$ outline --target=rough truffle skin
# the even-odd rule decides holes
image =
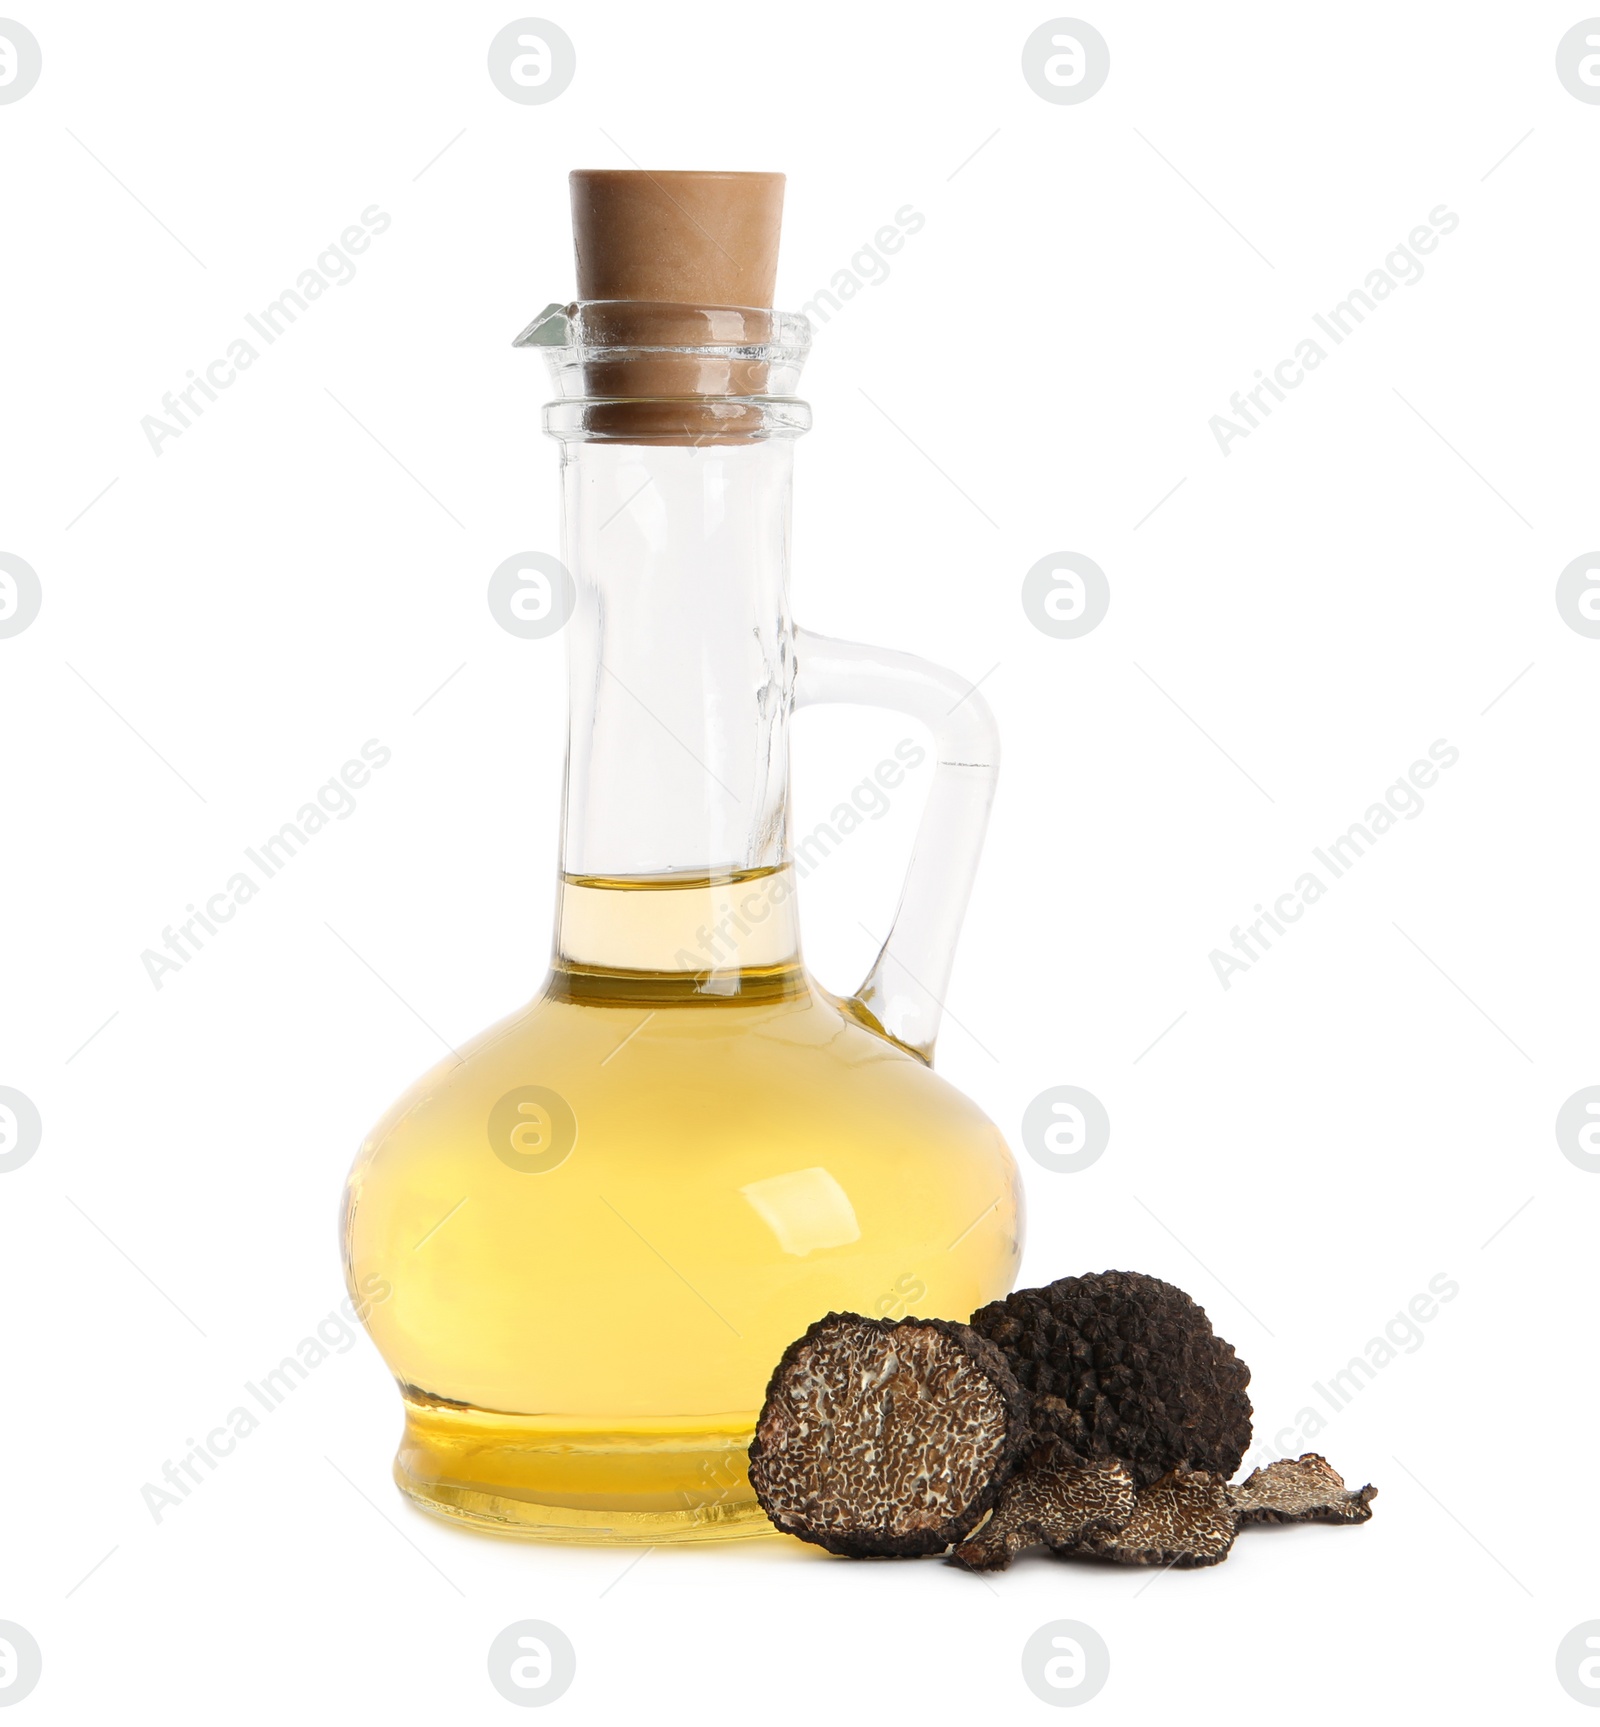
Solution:
[[[786,1350],[770,1380],[750,1451],[750,1479],[760,1504],[778,1529],[846,1557],[908,1557],[938,1553],[964,1538],[991,1509],[1029,1434],[1027,1400],[1001,1351],[966,1325],[911,1318],[897,1322],[834,1313],[815,1323]]]
[[[1190,1468],[1226,1481],[1234,1475],[1251,1441],[1249,1370],[1226,1342],[1216,1336],[1203,1309],[1178,1287],[1142,1273],[1109,1271],[1062,1279],[1041,1288],[1018,1291],[973,1313],[970,1324],[1004,1351],[1033,1404],[1032,1423],[1040,1440],[1053,1441],[1067,1460],[1083,1464],[1106,1456],[1123,1460],[1139,1487],[1149,1486],[1173,1469]]]

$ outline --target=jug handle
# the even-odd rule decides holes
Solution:
[[[841,1004],[854,1016],[930,1065],[959,934],[977,870],[999,770],[999,737],[992,711],[975,685],[956,673],[906,653],[832,639],[796,627],[794,707],[849,703],[892,710],[919,720],[933,735],[936,766],[895,917],[874,963],[858,991]]]

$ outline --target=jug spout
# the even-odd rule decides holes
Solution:
[[[550,303],[513,340],[513,347],[565,347],[572,344],[572,315],[576,310],[576,306]]]

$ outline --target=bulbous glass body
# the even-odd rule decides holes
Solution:
[[[404,1491],[431,1506],[494,1527],[567,1538],[633,1541],[765,1532],[746,1479],[744,1456],[769,1375],[786,1345],[828,1310],[962,1317],[1011,1288],[1019,1256],[1016,1170],[1000,1134],[980,1111],[915,1057],[860,1023],[796,967],[731,998],[676,998],[661,989],[612,996],[558,973],[538,999],[435,1067],[394,1106],[362,1148],[349,1184],[344,1240],[353,1288],[387,1292],[367,1309],[367,1325],[407,1398],[407,1434],[396,1470]]]

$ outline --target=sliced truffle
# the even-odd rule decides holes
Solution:
[[[1082,1467],[1056,1468],[1047,1453],[1018,1470],[1004,1485],[995,1514],[953,1552],[953,1561],[972,1571],[1004,1570],[1017,1554],[1041,1544],[1058,1553],[1069,1552],[1092,1533],[1110,1533],[1122,1528],[1135,1513],[1135,1486],[1125,1467],[1115,1460],[1100,1460]]]
[[[1128,1564],[1157,1565],[1193,1568],[1217,1564],[1227,1557],[1236,1533],[1237,1516],[1225,1484],[1212,1474],[1179,1467],[1151,1485],[1139,1489],[1133,1514],[1117,1532],[1090,1534],[1077,1551]]]
[[[966,1536],[992,1507],[1028,1435],[1027,1400],[1000,1351],[968,1326],[935,1320],[880,1320],[830,1313],[788,1348],[772,1376],[750,1450],[750,1480],[760,1503],[777,1528],[838,1554],[855,1557],[920,1555],[940,1552]]]
[[[1246,1480],[1228,1490],[1240,1523],[1255,1522],[1287,1523],[1316,1521],[1338,1523],[1365,1523],[1372,1515],[1370,1503],[1378,1491],[1371,1483],[1357,1490],[1347,1488],[1340,1474],[1319,1454],[1308,1453],[1295,1460],[1284,1459],[1256,1469]]]
[[[1145,1274],[1112,1271],[1062,1279],[1042,1288],[1018,1291],[973,1313],[970,1324],[1003,1349],[1032,1401],[1036,1432],[1057,1441],[1078,1464],[1106,1457],[1120,1458],[1142,1488],[1182,1465],[1227,1480],[1237,1469],[1251,1440],[1249,1370],[1229,1344],[1216,1336],[1204,1311],[1182,1289]]]

